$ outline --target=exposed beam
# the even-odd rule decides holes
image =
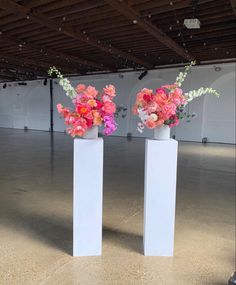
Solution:
[[[9,59],[6,63],[6,61],[0,61],[0,69],[2,68],[6,68],[17,71],[21,71],[26,72],[33,73],[33,74],[45,77],[47,76],[47,73],[43,70],[39,69],[35,69],[31,67],[25,66],[23,66],[18,63],[18,64],[13,61],[14,60],[9,61]]]
[[[15,75],[12,73],[8,72],[4,70],[1,70],[0,68],[0,78],[7,79],[8,80],[12,80],[16,79]]]
[[[8,43],[19,45],[27,49],[35,50],[41,53],[43,52],[48,54],[49,56],[53,57],[58,58],[63,61],[64,61],[71,62],[74,64],[76,63],[77,64],[86,66],[93,67],[100,70],[104,70],[117,71],[114,68],[105,66],[103,64],[99,64],[88,60],[83,59],[79,57],[70,55],[66,53],[57,51],[53,49],[48,48],[44,48],[40,46],[34,44],[28,43],[20,39],[18,39],[14,36],[15,37],[8,36],[10,35],[5,35],[5,33],[0,34],[0,39],[2,39],[5,41],[10,42]]]
[[[103,43],[99,40],[92,37],[78,30],[75,31],[72,26],[66,25],[64,26],[57,22],[48,18],[42,14],[34,12],[34,10],[27,7],[28,6],[23,6],[11,0],[0,0],[0,7],[15,14],[20,15],[41,25],[44,26],[80,41],[84,42],[101,50],[109,54],[113,54],[119,57],[121,57],[131,61],[135,63],[148,68],[152,68],[153,66],[152,64],[147,62],[144,60],[140,59],[133,55],[127,52],[122,51],[110,45]]]
[[[0,58],[7,60],[12,61],[23,66],[32,66],[36,68],[39,67],[44,70],[45,70],[45,72],[49,69],[50,65],[50,63],[44,62],[43,61],[37,62],[34,60],[24,57],[15,56],[4,53],[0,51]],[[60,66],[60,64],[58,68],[62,69],[65,72],[72,73],[70,72],[78,73],[77,69],[73,69],[73,68],[70,69]]]
[[[236,0],[230,0],[231,5],[235,16],[236,18]]]
[[[14,80],[14,78],[10,78],[7,76],[5,76],[0,73],[0,83],[2,83],[12,81]]]
[[[158,42],[160,42],[172,50],[185,59],[190,60],[195,60],[195,57],[185,50],[185,49],[172,39],[160,29],[155,26],[149,21],[146,19],[142,19],[142,17],[139,12],[136,11],[123,0],[119,1],[120,0],[105,0],[105,1],[124,16],[132,21],[135,21],[137,25],[154,37],[160,41]]]

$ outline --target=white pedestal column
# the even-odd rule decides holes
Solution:
[[[102,249],[102,207],[103,185],[103,139],[99,138],[97,139],[74,139],[74,172],[73,207],[73,256],[90,256],[101,255]]]
[[[149,256],[173,256],[174,246],[174,236],[175,214],[176,188],[177,156],[178,142],[172,139],[160,141],[147,139],[145,149],[145,182],[144,205],[144,255]]]

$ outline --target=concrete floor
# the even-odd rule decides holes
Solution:
[[[65,134],[55,133],[52,140],[50,134],[45,132],[0,129],[0,285],[55,285],[114,285],[163,285],[221,285],[225,284],[234,268],[234,251],[235,247],[234,232],[234,215],[235,211],[234,198],[235,159],[234,146],[216,144],[180,143],[179,149],[176,222],[175,257],[143,257],[142,250],[143,192],[144,139],[134,139],[128,142],[123,138],[110,137],[105,140],[104,208],[103,255],[99,257],[83,257],[75,258],[71,257],[72,243],[72,139]]]

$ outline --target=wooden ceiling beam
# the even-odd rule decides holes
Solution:
[[[236,0],[230,0],[230,3],[232,7],[233,11],[233,12],[236,18]]]
[[[51,18],[62,17],[68,18],[68,14],[70,18],[70,14],[88,11],[89,10],[95,8],[100,8],[98,7],[105,4],[100,0],[91,0],[86,2],[78,3],[78,1],[73,5],[68,6],[60,8],[61,9],[53,9],[48,12],[47,13],[46,15]],[[41,13],[45,11],[36,10],[35,12],[39,12]]]
[[[116,71],[114,68],[103,66],[103,64],[99,64],[91,61],[86,60],[76,56],[73,56],[69,54],[63,52],[59,52],[55,50],[47,48],[43,48],[40,46],[30,43],[28,43],[15,37],[10,37],[4,33],[0,35],[0,39],[1,39],[15,45],[18,45],[27,49],[29,49],[37,51],[40,53],[45,53],[53,58],[54,57],[63,61],[67,61],[67,65],[69,61],[70,62],[89,67],[93,67],[97,69],[101,70],[108,69],[106,70]]]
[[[21,70],[19,71],[34,73],[36,75],[37,75],[45,77],[47,76],[47,73],[44,71],[40,69],[37,69],[37,70],[31,67],[23,66],[22,66],[18,64],[13,61],[14,62],[1,62],[0,60],[0,69],[2,68],[6,68],[11,69],[16,71]]]
[[[16,73],[12,72],[9,70],[5,68],[1,69],[0,67],[0,75],[6,76],[6,77],[18,79],[18,77]]]
[[[47,71],[50,67],[52,64],[42,61],[37,61],[37,62],[31,59],[24,57],[15,56],[4,53],[0,51],[0,58],[4,59],[7,61],[13,61],[23,66],[28,66],[39,67],[47,72]],[[54,64],[64,72],[67,73],[78,73],[78,70],[73,68],[68,69],[70,68],[63,66]]]
[[[7,76],[3,74],[2,75],[0,71],[0,82],[2,83],[15,80],[15,78]]]
[[[136,24],[151,35],[155,37],[160,42],[169,48],[174,51],[185,59],[190,60],[195,60],[195,57],[189,53],[181,46],[172,39],[166,35],[163,31],[152,24],[152,23],[145,19],[142,19],[140,13],[135,10],[125,2],[124,1],[112,0],[104,0],[115,9],[117,10],[124,16],[132,21],[136,21]]]
[[[60,33],[64,34],[77,40],[85,42],[89,45],[91,45],[109,54],[113,54],[119,57],[122,57],[139,65],[144,66],[148,68],[152,68],[153,66],[152,64],[147,62],[144,60],[137,58],[131,54],[120,50],[116,48],[101,42],[100,40],[93,38],[79,30],[75,31],[72,27],[67,25],[63,26],[55,21],[48,18],[42,14],[33,12],[35,11],[26,7],[18,4],[12,0],[0,0],[0,6],[4,9],[12,12],[15,14],[19,14],[23,17],[27,18],[43,26],[45,26]]]

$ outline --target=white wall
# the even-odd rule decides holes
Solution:
[[[221,94],[221,98],[218,99],[209,95],[197,99],[189,105],[190,111],[197,113],[197,117],[192,119],[190,123],[183,120],[180,125],[172,130],[172,134],[175,134],[177,139],[181,140],[196,141],[201,141],[203,137],[207,137],[209,142],[214,142],[235,143],[235,64],[228,64],[216,65],[221,67],[221,71],[216,72],[213,65],[194,67],[188,77],[183,87],[184,91],[186,91],[204,86],[216,88]],[[12,86],[5,89],[0,88],[0,126],[7,127],[23,128],[25,125],[32,129],[37,129],[48,130],[50,125],[49,104],[49,86],[43,86],[42,81],[30,82],[27,86]],[[135,136],[140,136],[136,129],[137,118],[133,116],[131,110],[136,94],[141,88],[145,87],[154,89],[165,83],[173,83],[180,69],[175,67],[174,69],[165,69],[150,71],[142,80],[138,80],[139,72],[123,73],[123,78],[116,74],[98,75],[74,78],[70,80],[74,86],[79,83],[89,84],[94,85],[99,91],[107,84],[115,84],[117,91],[116,104],[122,104],[128,108],[127,117],[118,119],[119,128],[114,135],[124,136],[128,133],[132,133]],[[60,102],[64,104],[70,106],[70,100],[65,96],[63,91],[59,85],[54,82],[54,131],[65,131],[65,126],[63,120],[58,116],[55,105]],[[153,132],[146,130],[141,136],[151,136]]]
[[[14,128],[19,129],[23,129],[26,125],[29,129],[42,130],[49,130],[50,126],[50,100],[48,87],[43,86],[42,81],[32,81],[27,83],[27,86],[20,86],[16,83],[9,83],[7,88],[3,89],[1,85],[0,94],[0,127]]]

